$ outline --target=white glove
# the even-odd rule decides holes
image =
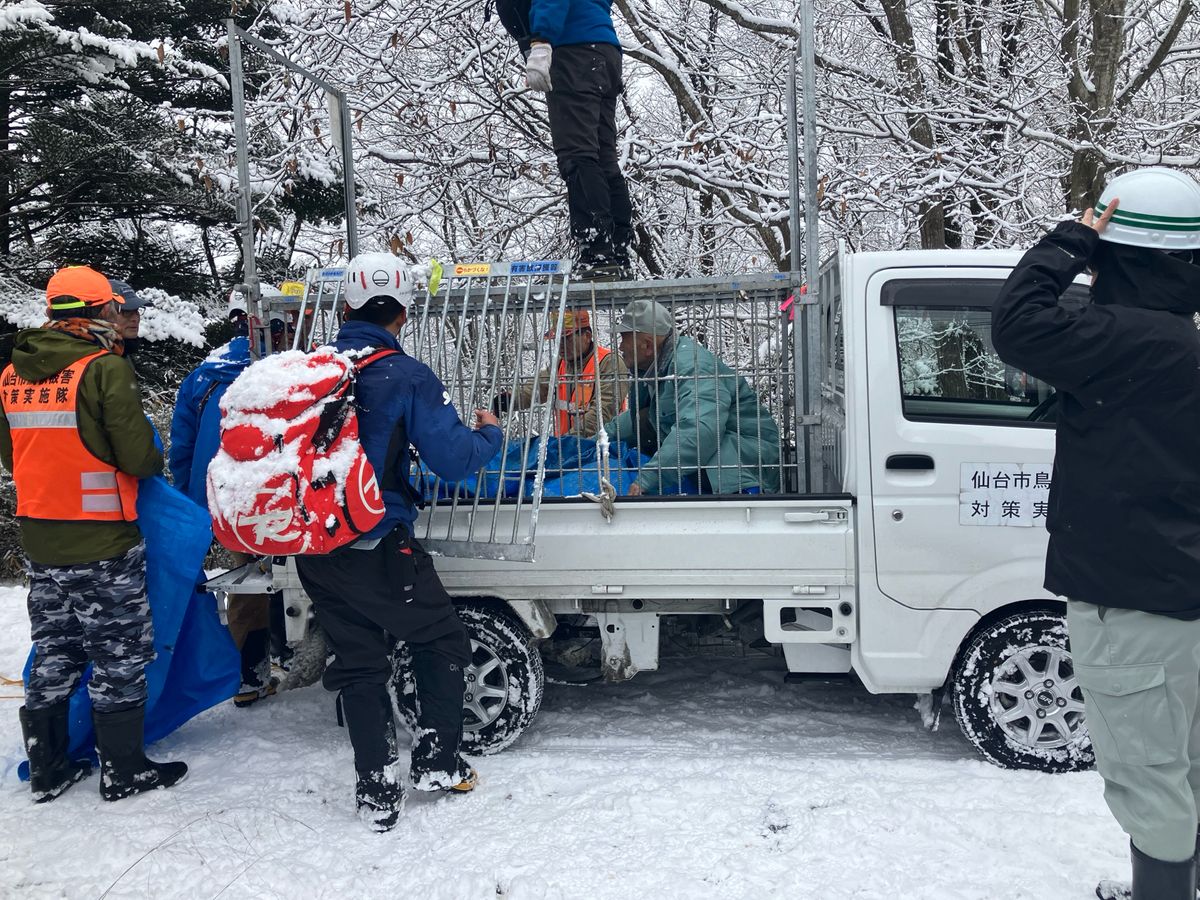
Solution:
[[[527,58],[526,71],[526,84],[530,89],[541,92],[552,92],[552,86],[550,74],[552,51],[551,45],[547,43],[534,43]]]

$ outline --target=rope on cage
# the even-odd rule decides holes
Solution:
[[[600,489],[599,493],[589,492],[582,492],[583,497],[598,504],[601,513],[607,522],[611,523],[615,514],[616,491],[610,479],[610,464],[608,435],[604,428],[603,415],[602,379],[597,372],[593,397],[597,409],[600,428],[596,437],[597,445],[597,464],[599,473]],[[598,323],[594,283],[591,287],[591,320],[594,329]]]

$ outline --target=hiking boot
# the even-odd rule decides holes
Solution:
[[[144,751],[144,704],[111,712],[93,711],[97,750],[101,764],[100,794],[105,801],[114,801],[152,790],[172,787],[186,776],[188,769],[184,762],[155,763],[146,757]]]
[[[450,787],[445,789],[446,793],[452,795],[462,795],[472,792],[478,784],[479,778],[475,768],[469,768],[467,775],[460,781]]]
[[[26,752],[29,762],[31,792],[35,803],[44,803],[54,800],[74,784],[91,774],[90,763],[73,761],[68,757],[69,739],[69,699],[47,708],[31,710],[23,706],[18,711]]]
[[[273,676],[267,685],[258,687],[243,684],[238,694],[234,695],[233,702],[236,708],[246,708],[265,698],[273,696],[277,693],[278,682]]]
[[[234,698],[234,705],[239,708],[244,708],[275,694],[278,682],[273,679],[269,652],[270,648],[270,630],[265,628],[251,632],[246,635],[241,652],[241,686]]]
[[[572,279],[577,281],[600,282],[614,282],[631,279],[628,267],[617,263],[599,262],[581,262],[572,267],[571,274]]]
[[[374,832],[383,833],[389,831],[395,827],[404,804],[404,789],[397,776],[397,765],[393,763],[380,770],[364,773],[356,773],[356,806],[357,814]]]

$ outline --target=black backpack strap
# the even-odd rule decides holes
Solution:
[[[207,404],[222,382],[214,381],[209,384],[199,401],[197,412],[197,423],[201,419]]]
[[[382,490],[399,491],[415,508],[424,508],[425,504],[423,496],[411,483],[411,470],[416,458],[410,447],[407,436],[406,424],[402,417],[398,422],[389,442],[383,473],[377,473]],[[360,373],[364,368],[385,357],[400,353],[392,349],[383,349],[373,351],[354,362],[356,373]]]

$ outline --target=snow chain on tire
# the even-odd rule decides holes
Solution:
[[[1083,699],[1071,662],[1065,614],[1045,609],[1010,614],[978,630],[962,652],[953,674],[953,702],[956,719],[963,734],[989,762],[1005,768],[1038,770],[1050,773],[1072,772],[1092,767],[1095,756],[1083,716]]]
[[[466,627],[472,643],[473,657],[466,674],[467,681],[464,702],[465,717],[462,750],[466,755],[486,755],[500,752],[516,741],[532,722],[540,708],[544,687],[544,674],[540,653],[527,628],[498,603],[472,602],[456,606],[456,611]],[[415,686],[412,681],[410,660],[404,645],[399,644],[394,659],[394,684],[398,722],[413,733],[416,727]],[[481,721],[478,713],[482,711],[485,718]]]

